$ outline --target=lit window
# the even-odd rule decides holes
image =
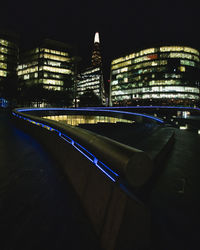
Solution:
[[[40,71],[45,70],[43,71],[48,71],[57,73],[66,74],[71,74],[72,73],[71,70],[62,68],[59,68],[47,66],[41,66],[39,69]]]
[[[128,71],[128,67],[124,67],[126,68],[122,68],[120,71],[120,72],[124,72]]]
[[[111,68],[112,70],[115,69],[121,68],[131,64],[131,60],[115,65],[111,67],[113,68]]]
[[[5,77],[7,76],[7,72],[2,70],[0,70],[0,76]]]
[[[186,60],[180,60],[180,64],[194,67],[196,66],[196,63],[192,61]]]
[[[50,49],[45,49],[47,48],[41,50],[45,51],[43,52],[54,54],[65,56],[68,56],[68,53],[66,52],[58,51]]]
[[[7,69],[7,64],[5,63],[0,63],[0,68],[3,69]]]
[[[181,72],[185,72],[185,66],[180,66],[180,68],[179,68]]]
[[[30,75],[24,75],[24,80],[26,80],[30,78]]]

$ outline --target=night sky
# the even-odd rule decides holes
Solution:
[[[83,58],[82,64],[85,65],[90,61],[92,51],[94,35],[96,31],[100,31],[101,49],[105,64],[108,68],[111,60],[124,54],[133,52],[138,49],[154,46],[173,44],[180,44],[192,46],[200,49],[199,9],[197,5],[198,1],[151,1],[146,1],[142,0],[138,1],[108,1],[89,1],[85,0],[63,1],[58,0],[54,1],[9,1],[6,3],[1,3],[0,28],[6,28],[19,33],[21,38],[21,48],[28,48],[35,45],[40,39],[49,38],[77,45],[77,54]]]

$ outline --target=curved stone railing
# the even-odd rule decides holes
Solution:
[[[134,197],[134,194],[130,192],[130,187],[137,189],[141,187],[148,181],[152,174],[153,168],[153,162],[146,153],[142,151],[117,142],[105,137],[83,129],[42,118],[42,116],[53,114],[51,115],[66,113],[67,109],[17,109],[12,112],[15,124],[40,140],[55,158],[57,162],[61,165],[68,178],[79,196],[81,201],[102,244],[102,248],[107,250],[118,249],[130,249],[145,248],[149,244],[150,220],[149,211],[144,204]],[[111,112],[109,110],[109,115],[121,117],[128,119],[134,119],[147,122],[162,122],[151,117],[138,114]],[[68,109],[68,112],[87,112],[79,110]],[[86,111],[92,114],[95,110]]]
[[[66,113],[74,115],[72,114],[80,115],[78,114],[87,115],[94,115],[107,116],[121,118],[133,121],[142,122],[156,123],[163,124],[164,122],[163,120],[157,117],[151,115],[140,113],[124,111],[114,110],[109,110],[108,108],[104,109],[100,108],[75,108],[77,109],[71,108],[20,108],[22,109],[17,109],[20,113],[22,112],[27,114],[31,114],[39,117],[49,115],[62,115],[66,114]]]
[[[152,172],[153,166],[152,160],[148,157],[146,153],[142,151],[115,141],[103,136],[98,135],[90,131],[85,130],[80,128],[68,125],[61,124],[57,122],[49,120],[44,119],[35,115],[42,111],[42,115],[46,114],[53,111],[59,111],[50,109],[45,110],[35,109],[26,109],[26,111],[19,109],[21,110],[14,110],[13,115],[28,122],[46,129],[57,134],[61,138],[71,145],[81,153],[113,181],[115,182],[121,179],[125,180],[129,185],[135,187],[139,187],[143,185],[150,177]],[[36,112],[34,116],[30,115],[31,112]],[[152,119],[150,118],[145,118],[146,119]]]

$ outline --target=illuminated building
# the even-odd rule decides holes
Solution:
[[[31,50],[24,53],[20,56],[20,63],[18,67],[18,77],[21,84],[31,85],[38,84],[42,84],[43,87],[47,89],[58,90],[64,90],[65,81],[70,80],[73,74],[72,65],[72,58],[70,54],[71,48],[70,46],[64,43],[59,42],[47,39],[46,39],[36,48]]]
[[[102,89],[103,83],[103,76],[100,67],[94,67],[96,68],[90,67],[92,68],[87,68],[86,70],[79,74],[79,78],[77,88],[77,95],[79,96],[85,93],[85,91],[90,90],[91,90],[99,97],[104,100],[103,93],[104,93],[104,89]]]
[[[194,105],[199,102],[199,95],[200,65],[199,52],[195,49],[189,47],[179,46],[161,46],[163,47],[145,49],[125,56],[112,61],[111,66],[111,89],[110,93],[111,95],[110,100],[113,105],[163,104],[177,104]]]
[[[100,51],[100,45],[99,34],[100,33],[96,32],[94,40],[94,47],[92,55],[92,59],[91,62],[92,66],[84,70],[78,75],[77,88],[77,95],[78,97],[83,94],[88,90],[92,90],[100,99],[103,105],[105,102],[105,97],[104,82],[102,68],[102,63]]]
[[[16,71],[18,60],[18,37],[16,34],[9,32],[4,31],[0,31],[0,96],[1,94],[1,82],[5,80],[10,77],[16,76]]]

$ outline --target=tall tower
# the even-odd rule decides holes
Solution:
[[[79,74],[79,80],[77,84],[77,93],[78,97],[84,94],[87,90],[91,90],[94,94],[98,96],[101,101],[101,105],[105,105],[105,95],[104,82],[102,66],[102,60],[100,52],[100,46],[99,33],[97,32],[95,33],[94,42],[94,48],[92,54],[91,63],[90,67],[87,68]]]
[[[97,32],[95,33],[94,42],[94,47],[92,55],[92,65],[93,67],[97,67],[102,65],[102,61],[100,51],[100,44],[99,33]]]

